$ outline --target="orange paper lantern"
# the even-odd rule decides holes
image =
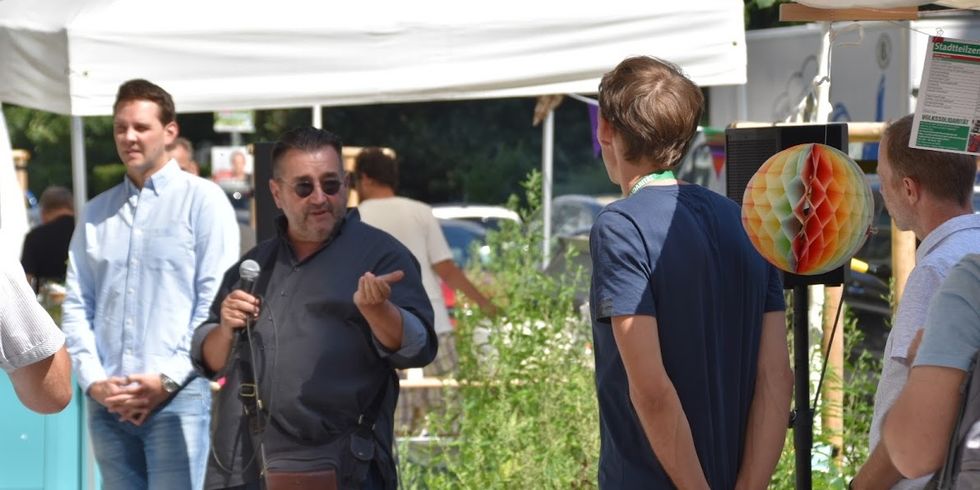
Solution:
[[[871,190],[857,164],[841,151],[823,144],[801,144],[782,151],[769,158],[750,179],[743,196],[742,213],[743,226],[756,249],[770,262],[784,271],[804,275],[818,275],[838,268],[850,259],[864,243],[870,231],[874,206]]]

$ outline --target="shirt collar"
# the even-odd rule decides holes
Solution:
[[[288,221],[284,214],[280,214],[276,217],[275,224],[278,239],[289,250],[291,259],[296,263],[296,256],[291,243],[288,237]],[[303,262],[308,261],[318,254],[332,242],[336,237],[340,235],[347,222],[349,221],[349,217],[353,216],[354,220],[359,220],[359,215],[353,215],[349,212],[346,216],[342,216],[332,232],[316,251],[306,258]]]
[[[152,191],[158,196],[169,183],[175,181],[180,175],[182,171],[177,163],[175,159],[170,159],[161,169],[151,175],[144,183],[144,187]],[[138,195],[140,191],[127,175],[124,180],[126,184],[127,196]]]
[[[916,252],[916,256],[917,262],[920,261],[948,237],[953,234],[962,230],[974,228],[980,228],[980,214],[974,214],[973,213],[955,217],[948,220],[941,224],[926,236],[919,246]]]

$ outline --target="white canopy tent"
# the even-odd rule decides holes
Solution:
[[[80,209],[86,191],[80,116],[109,115],[117,86],[129,78],[146,78],[166,88],[173,95],[179,112],[185,112],[527,96],[560,93],[595,92],[600,76],[626,56],[640,54],[657,56],[678,63],[695,82],[703,86],[745,83],[746,58],[741,0],[688,0],[684,2],[576,1],[559,3],[510,0],[471,2],[364,0],[349,2],[226,0],[205,1],[175,0],[159,5],[133,0],[0,0],[0,101],[73,116],[73,180]]]

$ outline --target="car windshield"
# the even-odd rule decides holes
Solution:
[[[453,255],[453,260],[462,267],[467,266],[472,258],[471,250],[474,243],[484,244],[486,231],[481,226],[468,221],[458,220],[439,220],[440,225]]]

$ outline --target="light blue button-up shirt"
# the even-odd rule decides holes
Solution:
[[[146,180],[141,190],[127,178],[120,184],[101,194],[87,204],[71,240],[67,278],[67,295],[63,307],[63,326],[74,371],[83,392],[93,383],[109,377],[143,373],[161,373],[178,382],[185,380],[193,370],[189,357],[190,341],[195,327],[205,320],[224,273],[239,258],[239,232],[234,211],[223,191],[214,183],[184,172],[172,160]]]

